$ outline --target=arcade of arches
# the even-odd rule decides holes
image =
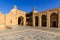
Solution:
[[[57,9],[48,10],[41,12],[36,12],[38,11],[34,10],[33,11],[28,13],[27,16],[27,17],[32,18],[31,21],[32,19],[31,23],[33,24],[30,24],[34,27],[44,27],[51,28],[49,27],[56,28],[60,28],[60,9],[59,8],[55,8]],[[28,20],[28,22],[29,22],[29,21]]]
[[[49,27],[55,27],[55,28],[58,28],[58,14],[57,13],[52,13],[52,14],[50,14],[49,19],[48,16],[46,14],[43,14],[39,16],[35,16],[35,19],[33,18],[33,26],[48,27],[49,26]],[[50,21],[49,25],[48,24],[47,22]],[[50,19],[50,20],[47,20]],[[35,20],[35,21],[34,20]],[[48,26],[47,26],[48,25]]]
[[[46,14],[43,14],[39,16],[35,16],[36,18],[34,19],[34,17],[33,17],[33,26],[40,26],[40,27],[54,27],[54,28],[58,28],[58,14],[57,13],[51,13],[48,19],[48,17]],[[47,22],[49,21],[50,23],[49,23],[49,26]],[[48,20],[49,19],[49,20]],[[34,20],[35,20],[35,21]],[[37,21],[37,22],[36,22]]]

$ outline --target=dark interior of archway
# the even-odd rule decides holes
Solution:
[[[21,19],[19,16],[18,21],[18,25],[20,25]]]
[[[24,20],[23,19],[23,17],[18,17],[18,25],[21,25],[19,24],[23,25],[23,21],[22,23],[20,22]]]
[[[38,16],[35,16],[35,26],[38,26]]]
[[[26,17],[26,21],[29,22],[25,25],[32,26],[32,17],[28,17],[27,19]]]
[[[58,14],[54,13],[52,15],[51,13],[50,20],[50,26],[56,28],[58,28]]]
[[[46,22],[47,24],[46,20],[47,22],[46,17],[46,15],[42,15],[42,26],[45,27],[46,27]]]

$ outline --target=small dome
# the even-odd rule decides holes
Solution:
[[[37,13],[38,11],[37,12],[35,6],[33,9],[33,13]]]
[[[11,11],[16,11],[17,10],[17,6],[15,4],[13,8]]]
[[[17,9],[17,6],[15,4],[13,9]]]

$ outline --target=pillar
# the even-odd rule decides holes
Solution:
[[[58,28],[60,28],[60,10],[58,10]]]
[[[35,27],[35,16],[33,14],[33,27]]]
[[[23,22],[25,23],[23,23],[25,27],[26,25],[26,18],[25,16]]]
[[[47,13],[47,28],[50,28],[50,14],[48,10]]]
[[[42,27],[41,18],[41,13],[39,13],[38,18],[38,26],[41,27]]]

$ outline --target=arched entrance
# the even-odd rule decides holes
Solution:
[[[50,26],[53,27],[58,27],[58,14],[54,13],[52,13],[50,17]]]
[[[38,26],[38,16],[35,16],[35,26]]]
[[[46,27],[47,22],[47,18],[46,15],[42,15],[42,26],[45,27]]]
[[[23,17],[21,16],[19,17],[18,18],[18,25],[23,25]]]

